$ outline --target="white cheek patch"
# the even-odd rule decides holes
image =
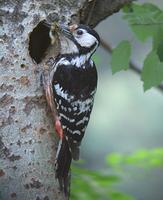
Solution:
[[[77,42],[82,46],[85,47],[89,47],[96,43],[97,41],[97,40],[94,36],[89,34],[89,32],[88,34],[87,32],[83,34],[80,38],[76,38]]]

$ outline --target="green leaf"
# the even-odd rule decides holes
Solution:
[[[157,50],[157,54],[158,56],[160,61],[163,62],[163,38],[162,40],[159,44]]]
[[[162,167],[163,165],[163,148],[156,148],[154,149],[149,149],[151,150],[145,149],[139,150],[130,154],[125,154],[113,153],[109,155],[108,155],[106,160],[108,165],[110,166],[110,165],[115,168],[118,167],[118,168],[122,167],[121,168],[126,165],[131,165],[145,167],[143,168],[150,167]]]
[[[163,27],[161,26],[157,29],[159,30],[155,33],[157,34],[154,34],[153,39],[153,50],[157,50],[156,51],[160,61],[162,62],[163,60]]]
[[[144,41],[148,38],[151,37],[152,37],[157,33],[159,28],[162,27],[163,27],[163,11],[158,8],[158,7],[154,5],[149,3],[147,3],[140,5],[136,4],[132,4],[132,12],[128,12],[126,15],[126,11],[125,9],[125,14],[123,18],[127,20],[131,28],[136,35],[139,40]]]
[[[113,166],[117,166],[123,163],[124,159],[123,155],[117,153],[113,153],[111,154],[106,157],[106,161],[109,165]]]
[[[153,49],[156,50],[157,50],[157,49],[160,44],[161,41],[162,43],[163,39],[163,27],[160,26],[158,29],[158,31],[154,34],[153,39]]]
[[[118,192],[115,191],[111,193],[111,199],[114,200],[134,200],[134,198],[126,194],[119,192]]]
[[[141,79],[143,80],[144,84],[144,89],[145,91],[151,88],[152,87],[159,85],[162,82],[163,78],[163,63],[161,63],[159,59],[157,53],[156,55],[156,51],[153,51],[149,53],[144,62],[144,64],[142,72]]]
[[[111,62],[112,70],[113,74],[121,70],[127,70],[129,68],[129,64],[131,53],[131,46],[129,41],[123,41],[113,50],[112,59],[111,57]]]

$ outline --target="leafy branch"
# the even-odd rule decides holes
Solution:
[[[129,195],[117,190],[115,184],[116,184],[123,180],[120,173],[121,171],[124,172],[125,167],[130,167],[132,166],[137,167],[141,167],[141,169],[147,169],[151,170],[157,168],[163,168],[163,148],[155,148],[150,150],[146,149],[138,150],[132,153],[127,154],[117,153],[113,153],[109,154],[106,158],[107,169],[93,170],[85,168],[81,165],[77,165],[73,164],[72,171],[72,183],[71,188],[72,186],[71,192],[72,190],[71,200],[82,199],[93,200],[91,199],[97,200],[101,199],[120,200],[134,200],[134,198]],[[128,168],[127,169],[127,173],[129,173]],[[113,171],[114,169],[114,175]]]
[[[87,169],[81,166],[79,166],[73,165],[72,170],[72,183],[71,188],[72,186],[71,193],[71,200],[82,199],[93,200],[91,199],[97,200],[101,199],[120,200],[134,200],[134,198],[129,195],[125,194],[122,192],[116,190],[113,186],[114,184],[118,183],[121,179],[119,176],[110,174],[105,172],[102,170],[96,171],[98,170],[93,170]]]
[[[113,153],[109,155],[106,157],[106,161],[108,165],[113,167],[114,168],[122,168],[126,166],[130,166],[139,167],[146,169],[147,168],[151,169],[154,168],[159,167],[163,168],[163,148],[155,148],[153,149],[148,150],[146,149],[140,149],[132,153],[128,154],[117,153]]]
[[[102,39],[101,40],[101,46],[110,54],[112,54],[113,53],[113,49],[109,43]],[[131,60],[129,63],[129,68],[139,75],[142,73],[142,70],[135,65]],[[161,84],[155,87],[162,92],[163,92],[163,85]],[[113,66],[112,67],[113,69]]]
[[[153,87],[158,87],[162,92],[163,88],[161,84],[163,80],[163,22],[162,24],[163,18],[163,11],[153,4],[147,3],[141,5],[133,3],[132,5],[126,6],[123,10],[124,14],[123,18],[127,21],[131,29],[135,35],[141,42],[145,42],[147,38],[152,38],[152,48],[150,53],[146,57],[144,61],[142,70],[129,61],[131,56],[131,45],[129,41],[123,41],[114,49],[110,48],[104,41],[102,44],[104,48],[108,50],[112,54],[112,58],[111,62],[112,68],[113,73],[117,72],[121,70],[126,70],[129,68],[135,71],[136,73],[141,74],[141,79],[143,82],[144,89],[145,91]]]

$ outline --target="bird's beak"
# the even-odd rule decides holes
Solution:
[[[65,35],[71,35],[73,32],[78,26],[77,24],[75,24],[68,26],[62,25],[58,26],[59,29],[61,33],[63,33]],[[52,24],[49,23],[45,20],[42,21],[42,22],[44,26],[45,26],[50,29],[53,28],[54,25],[56,25],[56,23]]]
[[[59,25],[61,26],[58,28],[60,28],[60,32],[66,37],[70,39],[73,39],[73,36],[71,31],[69,27],[63,25]]]
[[[74,30],[78,27],[76,24],[75,24],[68,26],[69,27],[62,25],[60,27],[60,29],[63,34],[68,38],[72,40],[74,40],[74,38],[73,34]]]

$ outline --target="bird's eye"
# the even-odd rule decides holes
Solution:
[[[77,35],[82,35],[83,33],[83,31],[81,30],[77,30]]]

